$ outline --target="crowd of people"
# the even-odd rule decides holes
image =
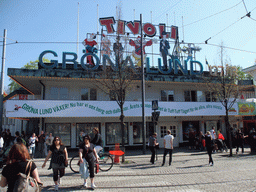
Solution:
[[[20,135],[19,131],[15,133],[15,137],[11,138],[10,130],[6,130],[6,135],[4,130],[4,132],[0,138],[0,147],[10,146],[11,148],[8,155],[6,165],[2,171],[2,176],[0,182],[0,186],[3,187],[8,186],[7,192],[12,192],[17,185],[18,176],[17,175],[21,173],[29,175],[35,179],[40,186],[44,185],[43,184],[40,179],[37,168],[37,165],[32,161],[31,165],[29,164],[35,155],[35,149],[37,144],[39,153],[38,157],[45,157],[44,164],[43,162],[42,168],[46,167],[46,163],[51,157],[50,167],[47,169],[52,169],[53,173],[54,189],[58,191],[60,183],[61,178],[65,175],[65,169],[68,165],[68,154],[67,149],[62,142],[61,138],[58,136],[53,137],[52,133],[48,134],[43,131],[37,136],[34,132],[29,138],[26,138],[24,132]],[[94,136],[92,140],[89,135],[84,133],[80,134],[81,138],[81,142],[79,145],[79,161],[81,178],[83,178],[83,187],[87,188],[88,186],[87,178],[90,177],[91,183],[91,188],[93,189],[96,187],[94,183],[95,171],[95,163],[98,163],[98,157],[97,153],[102,149],[102,144],[103,142],[98,128],[94,127],[93,130]],[[31,167],[29,172],[27,168],[28,163]]]
[[[189,139],[188,145],[189,149],[197,149],[202,151],[206,150],[209,157],[209,165],[212,166],[214,165],[212,155],[212,153],[216,153],[218,150],[222,152],[225,150],[228,151],[227,145],[227,141],[224,137],[220,128],[216,133],[215,131],[215,127],[211,127],[213,128],[205,133],[204,135],[202,131],[195,132],[191,127],[188,134],[188,141]],[[231,133],[232,139],[232,146],[236,148],[236,154],[238,154],[240,147],[243,154],[244,152],[245,139],[248,138],[248,143],[251,148],[251,153],[256,153],[256,132],[253,128],[248,135],[244,135],[241,129],[237,129],[237,131]],[[166,136],[164,136],[164,148],[163,161],[162,166],[166,165],[165,164],[166,155],[169,154],[169,167],[172,161],[173,143],[174,138],[171,134],[171,130],[168,130]],[[148,146],[151,153],[150,163],[155,164],[156,151],[159,145],[157,141],[157,133],[153,133],[149,138]]]
[[[46,165],[47,161],[51,158],[50,166],[49,169],[52,169],[53,173],[54,188],[57,192],[60,184],[60,180],[65,174],[65,169],[68,165],[68,154],[67,149],[62,142],[61,138],[58,136],[53,137],[52,133],[48,134],[43,131],[37,136],[34,132],[30,137],[26,137],[24,131],[20,134],[17,130],[14,137],[12,137],[9,130],[4,130],[0,138],[0,148],[11,146],[7,159],[6,165],[2,171],[2,176],[0,182],[0,186],[3,187],[8,186],[7,192],[13,191],[18,173],[23,173],[27,175],[29,174],[42,186],[43,184],[40,179],[36,164],[32,161],[30,172],[26,170],[26,167],[31,160],[35,157],[36,143],[38,146],[39,157],[46,157],[42,166],[43,169]],[[93,139],[82,131],[79,136],[79,161],[81,178],[83,179],[83,187],[87,188],[88,184],[87,180],[90,176],[92,190],[96,187],[94,182],[95,172],[95,166],[99,161],[98,153],[102,148],[103,142],[98,128],[94,127],[92,131],[94,135]],[[214,126],[212,129],[204,134],[202,132],[194,133],[193,129],[190,129],[189,136],[189,149],[197,149],[202,150],[206,149],[209,159],[209,165],[214,166],[212,155],[217,149],[221,149],[225,143],[225,139],[219,128],[216,134]],[[251,151],[256,149],[256,133],[254,129],[252,129],[249,135],[244,135],[241,129],[238,129],[234,137],[236,140],[236,152],[238,153],[240,148],[242,149],[242,153],[244,153],[244,140],[248,137],[251,147]],[[165,164],[167,154],[169,154],[169,166],[171,166],[172,161],[173,145],[174,137],[171,133],[171,130],[167,130],[167,133],[164,137],[164,149],[162,166],[166,165]],[[149,148],[152,153],[150,161],[153,165],[155,163],[156,151],[160,144],[157,141],[157,133],[153,133],[149,138],[149,142],[148,144]]]

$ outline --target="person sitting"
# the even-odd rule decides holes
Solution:
[[[102,141],[101,135],[99,134],[99,130],[96,126],[94,129],[93,127],[93,132],[95,136],[94,137],[91,142],[93,144],[94,144],[96,152],[97,152],[98,155],[99,151],[103,149],[102,146],[103,142]]]

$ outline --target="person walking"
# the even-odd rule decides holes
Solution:
[[[33,133],[29,140],[29,148],[31,151],[31,158],[33,159],[35,156],[36,141],[38,141],[38,138],[37,138],[35,133]]]
[[[28,175],[29,170],[28,172],[26,169],[28,162],[29,164],[30,157],[28,151],[26,147],[23,143],[16,143],[11,148],[7,158],[7,165],[3,168],[2,172],[2,176],[0,182],[0,187],[4,187],[8,185],[8,189],[7,192],[13,192],[15,184],[15,182],[18,178],[18,174],[21,173]],[[37,181],[39,185],[43,185],[39,177],[38,171],[36,166],[34,162],[32,162],[31,167],[30,175]]]
[[[80,162],[79,160],[80,166],[81,179],[82,177],[84,180],[83,188],[84,187],[88,188],[87,187],[87,179],[89,176],[88,171],[87,164],[88,162],[90,175],[91,183],[91,188],[93,189],[96,187],[94,183],[94,175],[95,177],[94,170],[95,160],[96,158],[96,163],[98,163],[98,159],[96,151],[93,144],[91,143],[90,142],[91,139],[89,135],[86,135],[84,138],[84,142],[80,145],[79,152],[79,156]]]
[[[163,167],[165,163],[165,159],[168,152],[169,154],[169,166],[171,166],[172,159],[173,145],[174,136],[171,135],[171,130],[169,130],[168,129],[167,134],[164,138],[164,150],[163,161],[162,165]]]
[[[209,156],[209,165],[212,166],[213,166],[214,163],[213,162],[212,155],[214,143],[210,132],[208,130],[205,137],[205,139],[207,152]]]
[[[55,185],[55,191],[58,191],[58,189],[60,182],[60,178],[64,176],[65,172],[65,168],[68,164],[68,155],[66,147],[63,144],[60,138],[61,137],[55,136],[57,137],[54,137],[53,143],[51,146],[47,156],[42,166],[42,168],[44,168],[49,158],[51,157],[53,173],[53,178]]]
[[[45,137],[44,130],[43,132],[42,130],[40,135],[38,135],[38,143],[39,157],[45,157],[44,153],[44,149]]]
[[[157,133],[153,133],[153,135],[149,137],[149,148],[152,154],[151,157],[150,161],[153,165],[155,161],[156,150],[156,146],[160,144],[157,143]]]
[[[54,138],[52,134],[53,133],[49,133],[48,139],[47,137],[45,144],[46,142],[47,148],[47,154],[49,152],[50,148],[51,144],[52,145]]]
[[[241,128],[240,130],[239,128],[236,134],[236,142],[237,140],[236,144],[237,142],[236,155],[238,153],[239,149],[240,146],[242,150],[242,155],[244,152],[244,139],[249,136],[245,136],[243,132],[242,134]]]

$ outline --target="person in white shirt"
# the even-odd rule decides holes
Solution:
[[[215,127],[212,127],[212,129],[210,131],[212,139],[215,140],[216,138]]]
[[[168,129],[167,134],[164,138],[164,153],[162,166],[164,166],[165,162],[165,159],[168,152],[169,154],[169,166],[171,165],[172,159],[173,143],[174,136],[171,135],[171,130],[169,130]]]
[[[0,149],[1,151],[4,145],[4,141],[2,136],[0,134]]]

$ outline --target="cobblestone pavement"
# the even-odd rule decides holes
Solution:
[[[142,154],[142,151],[126,151],[126,158],[127,164],[115,164],[111,170],[107,172],[99,172],[95,178],[95,183],[97,187],[94,191],[131,191],[135,192],[144,191],[161,191],[184,192],[200,192],[204,191],[211,192],[219,191],[223,192],[244,191],[256,191],[256,162],[255,164],[256,156],[254,155],[250,155],[250,149],[246,148],[244,154],[235,154],[235,149],[233,149],[234,156],[229,158],[229,153],[226,152],[213,154],[214,166],[208,166],[208,156],[205,151],[203,152],[180,148],[178,149],[174,149],[172,166],[161,166],[162,162],[163,151],[161,149],[158,153],[158,160],[154,165],[150,164],[150,153]],[[79,174],[75,174],[67,167],[65,176],[62,178],[59,191],[88,191],[93,189],[89,189],[82,188],[83,181]],[[38,168],[41,180],[44,184],[44,187],[42,191],[54,191],[52,175],[52,171],[45,168],[41,168],[44,158],[34,160]],[[6,191],[6,188],[1,188],[1,191]],[[167,163],[170,157],[167,156]],[[46,168],[49,164],[49,160],[48,162]]]

